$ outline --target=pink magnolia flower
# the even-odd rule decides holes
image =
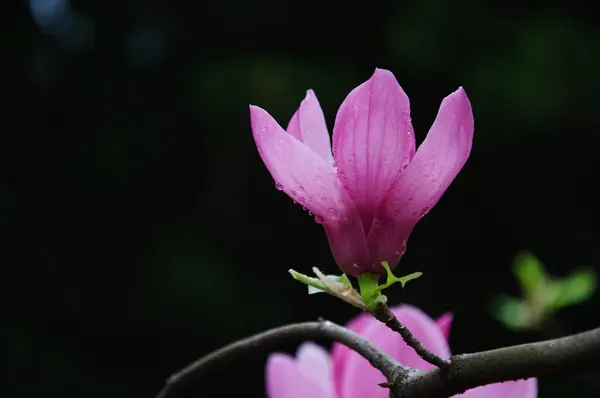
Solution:
[[[300,347],[295,358],[285,354],[275,353],[269,357],[266,367],[266,386],[268,398],[388,398],[389,391],[377,385],[386,379],[381,373],[355,352],[340,344],[335,344],[331,355],[319,346],[309,342]],[[363,336],[387,352],[401,364],[422,370],[430,369],[434,366],[422,360],[411,348],[406,345],[400,336],[367,314],[361,314],[350,322],[347,327]],[[426,348],[443,357],[450,358],[450,351],[446,338],[452,318],[444,315],[436,322],[417,308],[403,304],[392,309],[397,318],[407,326]],[[537,398],[537,379],[531,379],[492,384],[469,390],[455,398]]]
[[[474,128],[471,106],[464,90],[460,88],[442,101],[438,114],[426,138],[415,154],[415,140],[411,123],[409,100],[391,72],[377,68],[372,77],[352,91],[343,102],[337,114],[333,131],[333,155],[323,112],[313,91],[309,90],[285,131],[264,109],[250,105],[251,126],[258,151],[278,188],[315,215],[316,222],[323,223],[335,261],[345,273],[356,276],[366,271],[384,273],[381,261],[387,261],[393,269],[405,251],[406,242],[414,226],[437,202],[463,166],[470,153]]]

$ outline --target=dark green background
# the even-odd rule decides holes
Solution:
[[[451,342],[454,353],[482,349],[543,338],[548,333],[514,333],[492,319],[487,306],[498,293],[519,294],[509,267],[518,250],[532,250],[555,275],[564,275],[577,266],[600,267],[598,185],[600,80],[598,15],[592,1],[545,1],[525,5],[517,1],[337,1],[215,0],[191,2],[125,1],[73,1],[66,18],[43,30],[26,2],[5,5],[2,72],[0,217],[2,221],[0,285],[1,315],[2,397],[153,397],[170,372],[226,343],[276,325],[325,317],[343,324],[357,312],[329,296],[311,296],[287,274],[288,267],[307,273],[315,264],[331,274],[336,270],[321,226],[276,189],[254,146],[249,124],[248,103],[264,107],[285,126],[308,88],[316,90],[331,129],[338,106],[350,90],[368,78],[376,66],[392,70],[411,99],[413,121],[419,142],[424,138],[442,98],[462,84],[472,101],[476,130],[471,159],[437,207],[415,228],[398,274],[423,270],[423,278],[391,293],[392,303],[411,302],[434,316],[450,310],[456,315]],[[195,385],[188,396],[264,396],[264,353],[232,364]],[[599,397],[600,373],[541,380],[541,397]],[[598,326],[598,294],[589,303],[561,311],[556,322],[564,334]]]

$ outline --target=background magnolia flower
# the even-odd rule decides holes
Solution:
[[[415,140],[411,122],[409,100],[391,72],[377,68],[372,77],[352,91],[343,102],[337,114],[333,131],[333,154],[323,112],[313,91],[309,90],[285,131],[264,109],[250,105],[252,131],[260,156],[274,179],[278,188],[315,215],[315,219],[324,226],[334,258],[343,272],[356,276],[366,271],[384,273],[380,261],[387,261],[393,269],[405,251],[406,242],[414,226],[437,202],[463,166],[470,153],[474,128],[471,106],[464,90],[460,88],[443,100],[436,118],[425,140],[415,154]]]
[[[267,397],[275,398],[388,398],[389,390],[377,386],[379,382],[385,381],[385,377],[357,353],[340,344],[335,343],[331,355],[316,344],[308,342],[300,347],[295,358],[285,354],[275,353],[269,357],[266,367],[266,381]],[[430,369],[434,366],[424,361],[402,340],[401,336],[367,314],[361,314],[350,322],[347,327],[361,335],[387,352],[401,364],[422,370]],[[447,359],[451,356],[447,341],[452,315],[445,315],[435,321],[414,306],[402,305],[391,309],[397,318],[408,327],[427,349]],[[454,397],[461,398],[537,398],[537,378],[493,384],[476,388]]]

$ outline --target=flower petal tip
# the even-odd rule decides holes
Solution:
[[[456,98],[461,101],[468,105],[470,108],[470,102],[466,93],[466,92],[462,86],[459,86],[457,90],[456,90],[447,97],[452,98]]]
[[[259,113],[265,113],[267,112],[263,109],[255,105],[251,104],[250,103],[249,108],[249,109],[251,117],[252,118],[254,114],[255,115]]]
[[[380,79],[391,78],[395,80],[396,80],[395,76],[390,70],[379,68],[375,68],[375,70],[371,78],[372,79]]]
[[[305,99],[309,99],[313,97],[316,97],[315,93],[313,89],[309,89],[306,91],[305,98]]]

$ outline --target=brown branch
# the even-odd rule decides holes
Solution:
[[[452,396],[476,387],[499,382],[545,376],[560,375],[577,372],[581,370],[600,367],[600,327],[589,331],[557,339],[514,346],[475,353],[452,356],[450,367],[444,370],[438,369],[412,374],[401,383],[396,383],[392,386],[392,390],[397,397],[408,398],[428,397],[437,398]]]
[[[450,361],[443,358],[433,353],[424,347],[421,343],[410,331],[405,325],[400,322],[385,303],[379,302],[375,308],[371,313],[373,316],[392,330],[399,333],[408,346],[410,346],[425,361],[442,369],[448,369],[450,365]]]
[[[443,398],[455,395],[476,387],[499,382],[559,374],[564,375],[582,370],[600,367],[600,328],[574,335],[557,339],[508,347],[476,353],[455,355],[444,368],[438,368],[423,372],[402,366],[381,350],[355,333],[331,322],[322,321],[294,324],[273,329],[233,343],[202,358],[171,376],[157,398],[174,398],[181,390],[198,377],[241,356],[261,351],[272,350],[285,343],[324,338],[328,338],[341,343],[356,351],[384,374],[388,381],[385,385],[397,398]]]
[[[170,376],[157,398],[174,398],[183,388],[206,372],[221,365],[248,354],[275,349],[284,343],[297,342],[314,339],[327,338],[341,343],[354,350],[370,362],[372,366],[380,370],[386,377],[390,381],[394,380],[399,374],[408,373],[409,369],[402,366],[380,349],[357,334],[343,327],[328,321],[293,324],[269,330],[235,342],[203,357]]]

